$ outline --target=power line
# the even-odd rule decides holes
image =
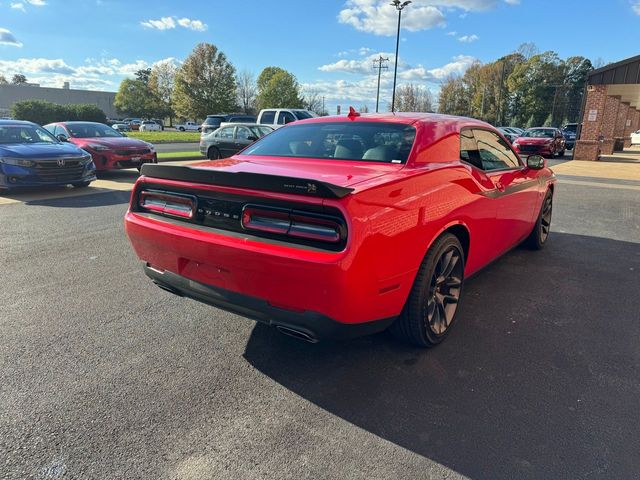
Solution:
[[[384,68],[386,71],[389,67],[385,64],[390,61],[388,57],[383,57],[380,55],[378,59],[373,60],[373,68],[378,70],[377,96],[376,99],[376,114],[379,110],[379,100],[380,88],[381,72]]]

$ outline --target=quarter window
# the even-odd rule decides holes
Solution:
[[[227,139],[233,139],[233,131],[234,127],[227,127],[218,130],[218,134],[216,135],[218,138]]]
[[[465,161],[485,171],[511,169],[520,167],[520,162],[507,143],[499,136],[491,131],[479,129],[463,130],[461,133],[461,149],[460,158]]]
[[[248,128],[244,127],[238,127],[237,130],[236,134],[236,138],[239,140],[248,140],[250,136],[252,136],[251,132]]]

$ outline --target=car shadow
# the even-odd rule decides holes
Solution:
[[[121,183],[128,183],[132,184],[136,181],[140,174],[136,168],[133,169],[112,170],[98,171],[97,174],[99,180],[106,180]]]
[[[640,381],[640,311],[638,300],[639,244],[570,234],[554,233],[545,251],[514,250],[466,283],[464,301],[454,330],[442,345],[426,351],[401,344],[385,333],[348,342],[308,344],[284,336],[269,327],[257,324],[246,346],[245,359],[258,370],[305,399],[352,424],[474,479],[575,478],[635,478],[639,469]]]
[[[123,204],[128,204],[130,200],[131,192],[127,191],[111,191],[107,190],[99,192],[91,192],[87,190],[87,195],[81,195],[67,196],[59,198],[49,198],[26,200],[22,202],[26,205],[33,206],[45,206],[57,208],[78,208],[101,207]]]

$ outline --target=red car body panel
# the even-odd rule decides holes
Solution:
[[[349,235],[342,251],[320,251],[282,242],[271,242],[249,235],[237,236],[139,212],[132,206],[125,218],[126,232],[139,258],[157,272],[172,272],[193,281],[264,300],[271,306],[292,312],[315,312],[342,324],[355,324],[395,317],[402,311],[421,263],[432,242],[450,227],[469,236],[465,275],[473,274],[524,239],[532,230],[546,192],[556,180],[549,168],[538,170],[526,168],[486,173],[460,160],[460,128],[472,127],[496,130],[487,124],[470,119],[437,115],[385,114],[360,117],[355,121],[370,122],[380,121],[412,124],[416,129],[416,140],[406,164],[340,160],[260,157],[239,155],[223,161],[202,162],[194,167],[215,171],[246,172],[314,179],[354,189],[342,198],[322,198],[236,187],[230,187],[140,176],[132,195],[132,205],[136,202],[136,192],[148,187],[162,190],[245,195],[252,201],[276,200],[295,203],[297,209],[306,205],[336,209],[343,213]],[[337,117],[321,117],[303,122],[336,122]]]
[[[92,156],[97,170],[104,170],[123,169],[137,167],[145,163],[157,163],[157,156],[156,152],[149,148],[147,143],[137,139],[121,137],[82,138],[72,137],[69,132],[64,122],[51,124],[63,127],[67,131],[68,141],[89,152]],[[89,145],[99,145],[109,148],[106,150],[97,150]]]

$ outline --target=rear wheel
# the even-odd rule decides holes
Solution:
[[[563,151],[558,152],[558,156],[561,157],[563,157],[565,154],[565,150],[561,150]]]
[[[179,131],[184,132],[185,130],[185,128],[183,127],[179,127]]]
[[[462,294],[464,277],[464,255],[462,247],[456,236],[447,233],[437,239],[427,253],[420,267],[408,299],[401,315],[392,326],[391,330],[394,335],[402,340],[421,347],[430,347],[438,344],[446,338],[455,319]]]
[[[210,160],[216,160],[221,159],[221,154],[217,147],[210,147],[207,152],[207,158]]]
[[[550,231],[553,206],[553,196],[551,191],[547,191],[535,225],[529,236],[523,243],[530,248],[537,250],[542,249],[546,243],[548,239]]]

